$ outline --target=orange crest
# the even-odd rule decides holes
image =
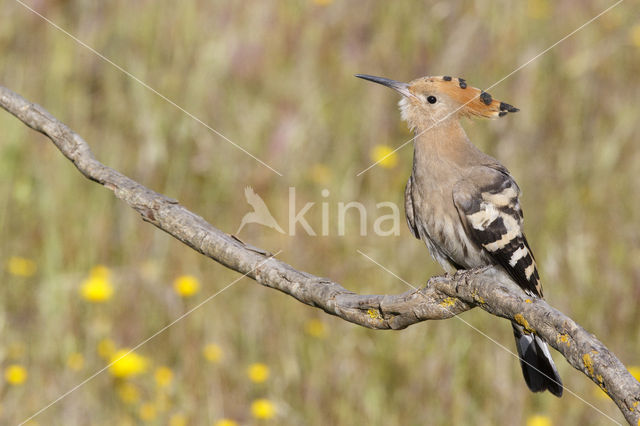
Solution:
[[[419,94],[432,92],[444,94],[460,105],[458,115],[470,117],[475,116],[490,118],[502,117],[508,113],[513,113],[519,111],[519,109],[509,104],[496,100],[488,93],[474,87],[468,86],[466,82],[463,78],[453,78],[449,76],[435,76],[419,78],[409,83],[409,90],[413,93]]]

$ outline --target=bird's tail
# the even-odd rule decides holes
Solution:
[[[525,333],[521,326],[512,322],[513,329],[522,370],[528,388],[533,392],[540,392],[548,390],[557,397],[561,397],[563,392],[563,387],[561,379],[545,342],[535,335]]]

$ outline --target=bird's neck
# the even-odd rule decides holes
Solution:
[[[462,168],[470,165],[484,155],[470,142],[458,119],[451,119],[440,122],[436,125],[422,129],[418,126],[415,130],[417,136],[414,142],[414,172],[417,170],[432,170],[437,173],[436,167]]]

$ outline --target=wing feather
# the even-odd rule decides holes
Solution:
[[[413,175],[411,175],[407,182],[405,190],[405,214],[408,226],[412,234],[416,238],[420,239],[420,234],[415,222],[415,213],[412,192],[412,184]]]
[[[542,296],[542,289],[534,257],[522,229],[523,217],[519,202],[520,189],[506,170],[483,166],[476,167],[461,181],[454,188],[454,202],[469,238],[476,244],[484,249],[496,263],[502,266],[523,289],[535,295]]]

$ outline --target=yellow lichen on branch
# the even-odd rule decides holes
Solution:
[[[515,321],[524,328],[527,332],[531,333],[535,333],[535,331],[529,324],[522,314],[515,314],[514,317]]]
[[[571,345],[571,343],[568,334],[559,334],[556,339],[556,342],[559,343],[565,343],[569,348]]]
[[[594,377],[594,374],[593,361],[590,355],[590,353],[585,353],[582,358],[583,358],[583,362],[586,369],[590,377]],[[598,352],[592,351],[590,351],[596,353]]]
[[[484,304],[486,303],[484,299],[476,292],[473,292],[472,295],[473,299],[479,303]]]
[[[367,313],[370,318],[375,319],[382,319],[382,317],[379,311],[372,309],[368,309]]]
[[[455,305],[455,303],[456,299],[452,297],[446,297],[439,305],[445,308]]]

